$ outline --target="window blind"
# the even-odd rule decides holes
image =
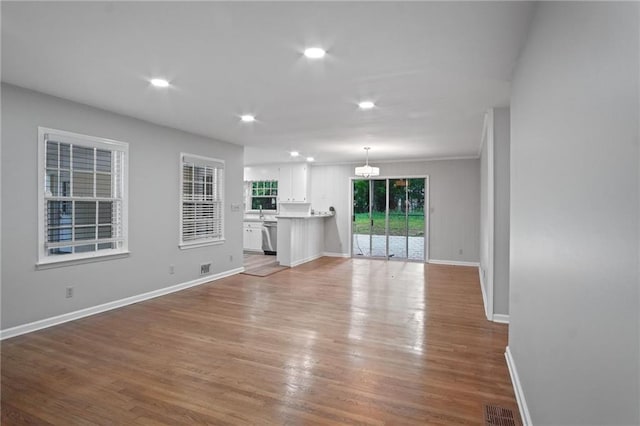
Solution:
[[[41,243],[41,261],[45,258],[78,258],[103,254],[109,252],[125,250],[126,246],[124,203],[124,172],[125,158],[128,148],[127,144],[114,142],[103,143],[97,138],[88,137],[84,140],[82,135],[66,136],[67,131],[60,134],[45,133],[42,141],[44,156],[43,162],[44,186],[41,217],[43,237]]]
[[[224,161],[185,154],[182,157],[182,164],[181,245],[198,244],[202,243],[220,241],[224,239],[223,218]]]

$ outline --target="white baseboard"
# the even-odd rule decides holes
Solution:
[[[321,256],[330,257],[349,258],[351,257],[349,253],[345,253],[327,252],[323,252]]]
[[[103,312],[161,296],[220,279],[229,276],[244,272],[244,267],[238,268],[203,277],[190,281],[122,299],[56,316],[17,326],[0,331],[0,340],[2,340],[46,328]]]
[[[488,301],[485,286],[484,278],[482,273],[482,269],[480,265],[478,265],[478,270],[480,282],[481,291],[483,300],[483,303],[485,314],[488,320],[491,321],[493,320],[492,316],[488,309]]]
[[[532,421],[525,398],[522,386],[519,378],[514,360],[508,345],[505,352],[505,356],[511,379],[518,405],[521,415],[523,426],[532,426]]]
[[[492,320],[497,323],[509,324],[509,315],[505,314],[493,314],[493,318]]]
[[[466,266],[477,267],[479,266],[479,262],[458,261],[452,260],[448,260],[428,259],[427,263],[443,265],[460,266]]]
[[[478,270],[479,276],[485,314],[488,320],[498,323],[509,324],[509,314],[497,314],[489,312],[488,308],[487,297],[484,280],[482,272],[482,268],[478,265]]]
[[[300,265],[317,259],[323,256],[324,255],[321,253],[317,254],[300,260],[297,260],[293,262],[290,263],[292,264],[288,266],[292,267],[292,268]]]

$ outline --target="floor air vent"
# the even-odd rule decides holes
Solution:
[[[515,416],[512,410],[489,404],[485,404],[484,408],[485,416],[485,426],[520,426],[520,423]]]

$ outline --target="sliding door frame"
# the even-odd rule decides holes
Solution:
[[[431,234],[430,205],[430,182],[429,175],[412,175],[398,176],[394,175],[384,176],[380,175],[372,178],[350,177],[348,182],[349,188],[348,194],[349,218],[349,223],[348,227],[349,233],[348,247],[349,253],[349,257],[354,258],[353,251],[353,217],[354,213],[353,202],[353,180],[379,180],[386,179],[386,203],[385,226],[386,233],[388,234],[389,208],[389,184],[392,179],[425,179],[425,189],[424,212],[425,219],[424,240],[424,263],[428,263],[430,259],[429,254],[430,238]],[[389,238],[386,234],[386,251],[387,255],[384,259],[389,260],[388,254],[389,250]],[[367,259],[380,259],[380,257],[368,256]],[[370,202],[372,196],[370,189]],[[407,258],[406,261],[413,261]],[[371,239],[371,231],[370,233],[370,241]]]

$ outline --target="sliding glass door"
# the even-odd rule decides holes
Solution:
[[[424,261],[426,248],[426,223],[425,218],[426,178],[388,178],[386,179],[354,179],[352,185],[352,201],[353,205],[352,226],[352,256],[393,259]]]
[[[371,245],[371,257],[387,257],[386,228],[386,215],[387,193],[387,180],[376,179],[370,181],[371,187],[371,229],[370,233]]]
[[[353,206],[352,209],[352,251],[353,255],[369,257],[371,256],[371,202],[370,182],[367,180],[353,180],[352,189]]]
[[[406,189],[407,183],[407,179],[392,179],[389,183],[389,257],[407,259],[408,248],[407,193]]]
[[[422,178],[411,178],[407,180],[407,199],[406,203],[407,217],[407,258],[411,260],[415,260],[426,261],[425,255],[427,242],[426,237],[426,233],[427,227],[425,211],[426,187],[426,179]]]

